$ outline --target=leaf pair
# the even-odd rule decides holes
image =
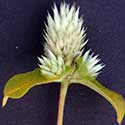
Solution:
[[[5,106],[7,102],[8,98],[17,99],[15,98],[20,98],[25,95],[28,91],[28,90],[37,85],[41,85],[43,84],[62,81],[66,80],[72,83],[79,83],[86,86],[95,91],[101,95],[108,101],[110,102],[116,111],[117,115],[117,122],[120,124],[122,122],[125,112],[125,104],[124,100],[121,95],[107,88],[102,85],[94,78],[90,78],[88,77],[86,72],[87,72],[83,64],[82,66],[79,62],[78,65],[74,73],[70,70],[68,70],[64,71],[64,75],[60,76],[54,76],[48,77],[50,76],[45,76],[43,73],[42,75],[39,68],[38,68],[30,72],[20,74],[16,75],[9,80],[5,86],[4,91],[4,95],[3,102],[2,106]],[[65,85],[68,86],[69,84]],[[66,83],[65,81],[64,83]],[[69,74],[71,75],[68,75]]]

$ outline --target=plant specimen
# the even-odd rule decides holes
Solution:
[[[18,74],[9,79],[4,89],[4,96],[2,106],[5,106],[9,98],[15,99],[20,98],[25,95],[28,91],[30,89],[35,86],[55,82],[60,82],[60,88],[59,105],[58,112],[57,125],[63,125],[63,114],[66,94],[69,86],[74,83],[79,83],[90,88],[98,93],[103,96],[106,100],[110,102],[116,111],[117,115],[117,121],[120,125],[123,119],[125,112],[125,104],[124,100],[121,95],[105,87],[97,81],[97,77],[101,71],[101,70],[104,66],[104,64],[100,63],[100,59],[98,59],[98,55],[96,55],[89,50],[85,52],[84,53],[84,48],[87,42],[86,37],[85,29],[83,26],[83,19],[79,17],[79,8],[76,8],[73,4],[73,6],[68,5],[65,2],[60,5],[60,9],[58,10],[56,6],[57,5],[54,5],[53,12],[53,18],[49,13],[47,17],[46,29],[44,33],[44,37],[46,41],[45,46],[45,54],[40,57],[38,57],[39,61],[39,68],[37,68],[32,71],[26,73]]]

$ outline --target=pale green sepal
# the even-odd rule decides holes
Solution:
[[[87,67],[85,63],[83,63],[83,61],[82,57],[78,57],[78,59],[77,57],[75,61],[77,64],[76,63],[77,68],[76,66],[76,71],[75,75],[77,76],[77,74],[79,78],[80,77],[86,79],[92,79],[96,77],[91,77],[91,76],[88,71]]]

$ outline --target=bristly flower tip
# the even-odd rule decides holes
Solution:
[[[52,51],[52,52],[56,57],[61,56],[64,60],[65,64],[69,64],[72,63],[73,58],[77,56],[81,53],[81,46],[85,45],[83,42],[85,38],[85,31],[83,27],[82,29],[83,21],[83,20],[79,18],[79,8],[77,9],[76,10],[75,6],[70,7],[68,4],[64,3],[62,4],[61,5],[60,10],[58,10],[55,4],[53,9],[54,17],[52,18],[48,13],[46,28],[45,38],[46,42],[45,47],[45,54],[48,58],[48,50]]]
[[[101,69],[105,67],[106,66],[102,63],[98,63],[100,62],[100,59],[98,59],[98,55],[94,55],[94,53],[90,54],[90,51],[92,50],[88,50],[88,51],[84,53],[83,57],[83,61],[85,64],[87,68],[90,75],[91,76],[95,77],[99,75],[101,71]]]
[[[54,4],[53,11],[53,17],[48,13],[47,19],[46,30],[44,34],[44,37],[46,41],[45,46],[45,58],[43,55],[42,58],[38,58],[41,64],[40,63],[41,72],[45,73],[46,74],[56,75],[61,73],[64,69],[66,65],[71,65],[75,58],[81,56],[82,56],[83,49],[87,42],[86,37],[85,29],[83,26],[83,19],[79,17],[79,6],[77,9],[74,5],[70,7],[68,4],[64,3],[63,2],[60,6],[60,10],[58,10],[56,4]],[[99,61],[96,56],[89,55],[89,52],[86,52],[83,56],[83,63],[85,63],[91,76],[96,76],[98,75],[100,70],[104,67],[102,64],[98,64]]]

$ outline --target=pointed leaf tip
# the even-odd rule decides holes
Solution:
[[[6,104],[8,100],[8,96],[5,96],[3,99],[2,103],[2,107],[4,107]]]

